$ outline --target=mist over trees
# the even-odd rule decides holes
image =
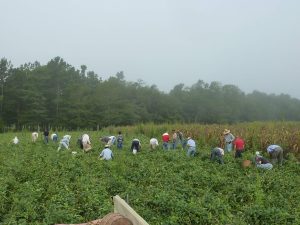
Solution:
[[[14,126],[18,129],[31,126],[58,127],[70,129],[83,128],[96,129],[97,126],[122,125],[129,125],[148,122],[160,123],[168,122],[203,123],[229,123],[255,121],[280,120],[287,120],[300,121],[300,101],[285,94],[277,95],[270,95],[257,91],[246,94],[235,85],[223,85],[218,82],[205,83],[201,80],[189,87],[179,83],[168,93],[161,92],[155,85],[149,86],[144,84],[143,81],[131,82],[126,81],[122,71],[104,80],[92,71],[88,71],[86,66],[82,64],[80,71],[67,63],[59,56],[49,61],[46,65],[42,65],[38,62],[24,64],[17,68],[13,67],[9,60],[2,58],[0,62],[0,127]]]

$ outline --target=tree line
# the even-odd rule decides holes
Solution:
[[[112,125],[116,126],[150,122],[159,123],[170,123],[174,122],[191,123],[228,123],[258,121],[285,120],[300,121],[300,100],[293,98],[286,94],[277,95],[254,91],[247,95],[235,85],[224,85],[215,81],[209,84],[201,80],[190,86],[186,86],[182,83],[177,85],[168,93],[160,91],[156,85],[147,86],[143,81],[131,82],[126,81],[123,72],[121,71],[105,80],[92,71],[88,71],[86,66],[82,65],[79,70],[66,63],[60,56],[50,60],[46,65],[42,65],[38,62],[24,64],[15,68],[8,59],[2,58],[0,62],[0,84],[1,88],[0,105],[0,127],[14,126],[17,130],[23,127],[60,127],[68,129],[86,128],[95,129]]]

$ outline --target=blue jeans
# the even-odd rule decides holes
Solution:
[[[58,141],[58,136],[53,136],[53,141],[56,142]]]
[[[123,145],[123,143],[121,142],[117,142],[117,147],[118,149],[122,149]]]
[[[44,141],[47,145],[48,143],[48,136],[44,136]]]
[[[188,151],[187,152],[187,156],[190,157],[190,156],[193,157],[195,156],[196,148],[194,147],[189,147]]]
[[[176,149],[177,145],[177,141],[175,139],[172,143],[172,149]]]
[[[227,152],[231,152],[233,147],[232,141],[231,143],[225,143],[225,151]]]
[[[169,150],[170,147],[168,142],[163,142],[163,149],[165,150]]]

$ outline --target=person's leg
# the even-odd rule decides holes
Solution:
[[[217,156],[217,162],[218,160],[219,164],[224,164],[223,157],[220,155]]]
[[[277,161],[278,155],[278,153],[275,149],[274,151],[270,153],[270,158],[272,159],[270,159],[272,164],[275,165],[276,164],[278,160]]]
[[[190,156],[194,156],[195,152],[195,149],[191,147],[190,147],[187,152],[187,156],[190,157]]]
[[[267,164],[259,164],[255,165],[257,166],[257,168],[268,170],[271,170],[273,167],[274,166],[270,163],[265,163]]]
[[[69,149],[68,145],[64,142],[61,142],[62,145],[67,149]]]
[[[235,158],[242,158],[242,151],[238,150],[236,150],[235,154]]]
[[[212,150],[211,153],[211,158],[210,156],[211,161],[215,161],[216,157],[216,150]]]

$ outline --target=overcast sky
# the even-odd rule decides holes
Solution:
[[[187,86],[194,84],[200,79],[208,83],[212,81],[218,81],[223,84],[234,84],[246,93],[258,90],[267,93],[284,93],[300,99],[300,0],[158,0],[22,0],[0,0],[0,58],[5,57],[16,67],[27,62],[39,61],[43,65],[58,55],[77,68],[84,64],[104,79],[115,74],[119,71],[124,71],[126,81],[136,81],[141,78],[148,85],[155,84],[161,91],[169,92],[176,84],[183,83]]]

